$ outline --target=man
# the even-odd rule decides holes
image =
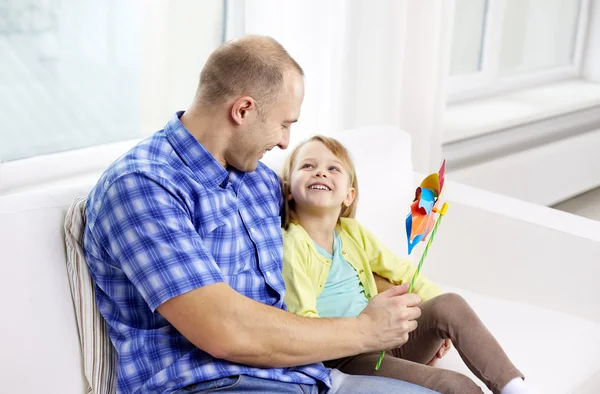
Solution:
[[[406,341],[420,313],[418,296],[406,293],[406,287],[394,288],[376,297],[359,317],[344,319],[311,319],[288,313],[283,302],[282,251],[279,210],[282,198],[278,177],[258,160],[272,147],[287,148],[291,125],[297,121],[304,95],[303,71],[278,42],[266,37],[250,36],[221,45],[206,61],[194,101],[187,111],[177,113],[161,130],[132,149],[107,169],[89,196],[84,243],[88,264],[96,285],[98,306],[109,326],[110,337],[118,353],[118,393],[203,392],[211,388],[221,388],[220,392],[250,391],[259,392],[425,393],[429,391],[403,382],[373,377],[352,377],[324,368],[320,361],[371,351],[397,347]]]

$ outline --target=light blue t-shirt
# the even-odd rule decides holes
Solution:
[[[344,259],[341,254],[342,246],[341,237],[335,232],[334,236],[333,255],[329,253],[315,243],[315,247],[320,254],[332,261],[330,270],[324,288],[321,293],[317,298],[317,311],[320,317],[353,317],[358,316],[363,309],[367,306],[368,301],[358,275],[353,266]]]

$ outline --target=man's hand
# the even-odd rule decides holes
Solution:
[[[440,347],[430,362],[426,364],[430,366],[435,366],[438,360],[442,358],[448,353],[452,346],[452,343],[450,339],[445,339],[442,343]]]
[[[364,332],[374,342],[370,343],[371,350],[384,350],[399,347],[408,341],[409,333],[416,329],[417,325],[416,319],[420,317],[421,311],[417,306],[421,301],[420,297],[415,294],[406,294],[408,288],[408,284],[404,284],[389,289],[373,298],[368,305],[358,317]]]

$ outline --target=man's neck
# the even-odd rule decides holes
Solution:
[[[227,166],[225,155],[229,134],[225,122],[213,114],[220,113],[215,109],[203,107],[192,107],[183,113],[180,119],[183,125],[223,167]]]
[[[305,230],[314,242],[328,252],[332,254],[333,252],[334,230],[338,220],[339,212],[334,211],[325,213],[321,212],[304,212],[300,211],[296,213],[296,218],[298,222]]]

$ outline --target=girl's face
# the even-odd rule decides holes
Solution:
[[[354,200],[354,190],[351,186],[350,176],[347,169],[337,157],[320,141],[310,141],[301,147],[297,154],[294,166],[291,170],[289,182],[292,195],[287,197],[294,200],[296,211],[313,211],[334,212],[339,214],[342,204],[349,206]]]

